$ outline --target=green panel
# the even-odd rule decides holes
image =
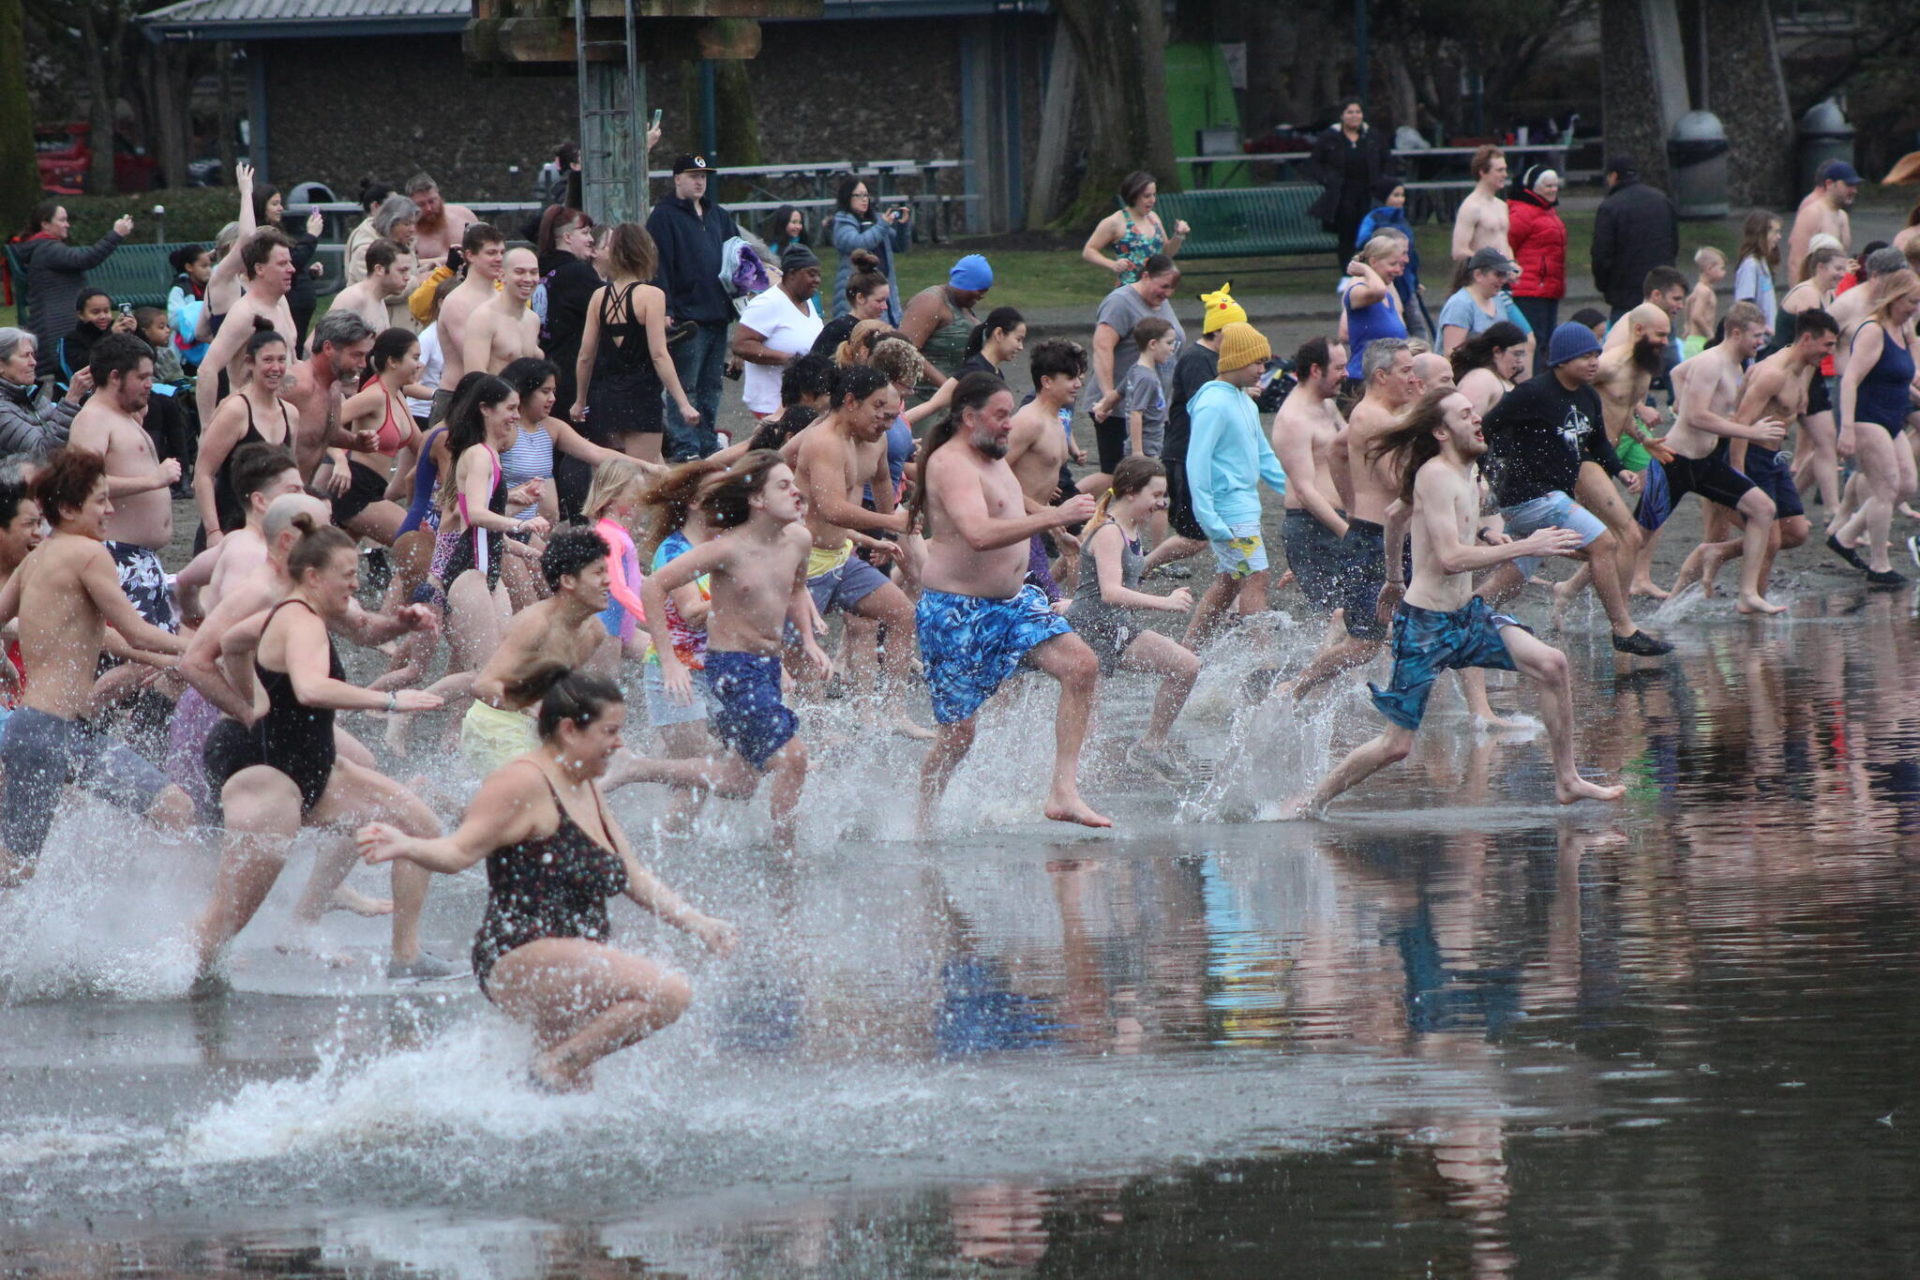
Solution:
[[[1171,44],[1165,51],[1167,93],[1174,152],[1178,157],[1199,154],[1198,134],[1201,129],[1230,128],[1239,136],[1241,125],[1237,99],[1221,49],[1216,43]],[[1209,188],[1250,186],[1249,165],[1225,163],[1212,165]],[[1191,165],[1179,165],[1179,182],[1190,190],[1196,185]]]

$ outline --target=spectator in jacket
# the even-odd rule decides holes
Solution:
[[[1559,301],[1565,296],[1566,228],[1556,209],[1562,178],[1553,169],[1535,164],[1527,170],[1508,205],[1510,218],[1509,241],[1522,273],[1511,289],[1515,302],[1534,334],[1551,334],[1557,326]]]
[[[317,304],[315,281],[322,268],[315,260],[320,234],[324,227],[324,217],[318,209],[312,210],[301,226],[284,222],[285,203],[276,186],[260,184],[253,188],[252,197],[256,226],[260,228],[273,227],[280,229],[292,244],[293,284],[286,297],[296,330],[296,353],[304,357],[307,331]]]
[[[1365,247],[1379,230],[1397,231],[1407,242],[1407,261],[1403,272],[1392,282],[1401,301],[1401,314],[1408,319],[1418,314],[1424,325],[1424,332],[1431,337],[1437,334],[1435,324],[1425,305],[1424,292],[1419,281],[1420,259],[1411,224],[1406,213],[1407,194],[1404,181],[1396,177],[1380,179],[1375,188],[1376,205],[1361,222],[1357,235],[1358,244]]]
[[[1610,324],[1644,301],[1643,284],[1653,267],[1673,267],[1679,249],[1677,208],[1667,194],[1642,182],[1634,158],[1623,154],[1609,158],[1605,179],[1609,189],[1596,217],[1591,256],[1593,280],[1611,310]]]
[[[1376,184],[1394,168],[1387,136],[1373,132],[1366,123],[1363,105],[1356,99],[1343,103],[1339,121],[1316,140],[1310,155],[1309,172],[1325,189],[1308,211],[1338,239],[1337,251],[1343,258],[1356,250],[1358,228],[1368,210]]]
[[[418,206],[406,196],[390,193],[381,200],[367,220],[350,231],[344,250],[344,281],[349,285],[358,283],[366,277],[367,269],[365,257],[367,249],[376,239],[386,239],[412,252],[419,212]]]
[[[38,461],[67,442],[72,421],[92,384],[90,373],[82,370],[57,403],[44,403],[37,385],[37,340],[34,334],[16,327],[0,327],[0,457],[27,455]]]
[[[883,317],[890,326],[898,327],[903,313],[893,255],[907,251],[911,243],[910,210],[902,205],[877,215],[866,180],[850,175],[842,179],[836,193],[837,207],[827,228],[838,258],[831,303],[833,319],[848,314],[851,306],[846,287],[853,270],[853,251],[864,250],[878,259],[877,270],[887,278],[889,289]]]
[[[78,295],[87,285],[86,271],[103,263],[134,227],[132,216],[123,216],[114,223],[111,231],[90,247],[78,248],[66,244],[71,224],[67,209],[53,201],[43,201],[35,207],[25,231],[12,245],[25,271],[24,291],[29,323],[41,349],[51,350],[70,326]]]
[[[64,391],[91,362],[93,346],[111,332],[133,333],[137,325],[129,309],[117,312],[109,295],[103,290],[91,287],[82,290],[76,300],[72,326],[55,344],[53,366],[56,388]]]
[[[659,264],[654,283],[665,292],[668,317],[676,326],[690,322],[696,327],[671,347],[678,378],[700,414],[699,424],[686,424],[671,405],[665,415],[665,460],[675,463],[707,456],[719,448],[716,423],[729,347],[728,328],[735,311],[720,278],[723,246],[736,233],[732,217],[721,206],[706,199],[712,169],[704,157],[684,153],[672,165],[673,196],[653,206],[646,225],[659,251]]]

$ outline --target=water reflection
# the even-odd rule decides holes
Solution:
[[[1920,645],[1905,603],[1879,597],[1847,615],[1706,632],[1669,668],[1630,671],[1579,647],[1584,758],[1634,784],[1617,810],[1556,810],[1538,744],[1477,738],[1441,721],[1400,774],[1369,783],[1321,827],[1146,821],[1118,840],[1067,842],[1025,830],[938,846],[850,843],[812,864],[685,849],[667,870],[702,893],[752,897],[751,944],[733,969],[704,980],[702,1012],[613,1075],[604,1109],[549,1117],[540,1101],[499,1084],[480,1132],[458,1131],[459,1107],[409,1125],[386,1113],[291,1152],[196,1158],[191,1129],[247,1081],[276,1081],[355,1072],[411,1053],[469,1088],[474,1068],[446,1037],[490,1026],[475,999],[237,999],[221,1005],[52,1003],[0,1007],[0,1207],[10,1275],[555,1276],[661,1275],[1419,1275],[1913,1274],[1920,1271],[1914,1047],[1920,1040],[1914,833],[1920,818]],[[271,1100],[311,1131],[345,1105],[294,1091]],[[518,1177],[476,1177],[483,1160],[528,1161]],[[1369,728],[1355,715],[1333,724],[1334,750]],[[491,1132],[500,1116],[524,1112],[526,1131]]]

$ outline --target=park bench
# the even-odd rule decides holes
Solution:
[[[104,262],[86,273],[89,286],[105,290],[116,305],[164,307],[176,273],[168,258],[177,244],[127,243],[122,242]],[[13,282],[19,326],[28,327],[28,301],[25,295],[26,271],[16,255],[14,246],[5,245],[6,267]]]
[[[1181,258],[1276,256],[1295,256],[1336,252],[1338,240],[1307,212],[1322,190],[1318,184],[1282,184],[1269,186],[1162,194],[1155,209],[1169,229],[1181,218],[1190,225],[1190,233],[1180,251]]]

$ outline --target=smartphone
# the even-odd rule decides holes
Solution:
[[[663,113],[663,109],[657,108],[652,113],[650,125],[650,129],[658,129],[661,124]]]
[[[119,307],[119,311],[122,316],[131,316],[134,310],[131,304],[122,303]]]

